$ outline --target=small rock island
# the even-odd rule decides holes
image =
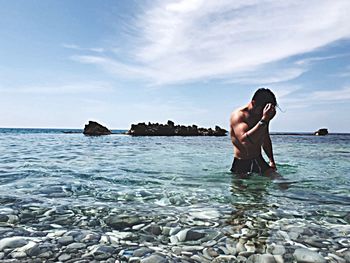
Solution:
[[[174,122],[169,120],[166,124],[161,124],[157,123],[153,124],[148,122],[148,125],[144,123],[132,124],[130,129],[127,133],[128,135],[137,136],[226,136],[228,131],[219,127],[220,126],[215,126],[215,129],[199,128],[195,125],[189,126],[179,125],[175,125]]]
[[[84,135],[91,136],[95,136],[108,135],[112,133],[109,129],[96,122],[92,121],[88,121],[90,122],[86,125],[85,126],[83,133]]]
[[[322,128],[320,129],[314,133],[316,136],[324,136],[328,134],[328,129],[326,128]]]

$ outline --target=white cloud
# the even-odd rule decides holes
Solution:
[[[80,62],[98,64],[114,74],[125,76],[135,75],[147,78],[157,84],[165,84],[215,78],[222,78],[254,69],[260,66],[296,55],[311,51],[340,39],[348,38],[350,34],[350,17],[347,12],[350,8],[350,2],[346,0],[331,1],[327,0],[294,1],[248,0],[240,1],[222,0],[218,1],[188,0],[176,1],[170,0],[154,1],[151,7],[138,16],[137,22],[130,34],[133,44],[129,50],[125,50],[125,54],[134,54],[129,59],[133,64],[123,63],[112,58],[96,57],[94,61],[83,57],[76,57]],[[296,69],[294,64],[290,78],[299,76],[301,69]],[[266,82],[278,82],[281,77],[268,76]]]

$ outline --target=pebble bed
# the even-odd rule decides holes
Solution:
[[[151,209],[145,214],[145,207],[135,207],[133,211],[128,211],[120,207],[97,206],[91,207],[61,205],[63,206],[43,207],[32,203],[14,206],[0,206],[0,262],[123,262],[138,263],[195,262],[233,262],[266,263],[300,262],[321,263],[326,262],[343,263],[350,262],[350,213],[345,213],[324,222],[316,214],[306,219],[297,214],[285,214],[272,206],[264,211],[249,211],[226,206],[211,208],[190,207],[182,209],[167,207],[156,212]]]

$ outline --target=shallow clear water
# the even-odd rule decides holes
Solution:
[[[350,224],[350,135],[329,135],[324,137],[302,136],[272,135],[276,162],[280,173],[285,178],[284,182],[274,181],[258,176],[253,176],[247,179],[238,179],[229,172],[232,160],[232,147],[229,137],[132,137],[124,135],[114,135],[98,137],[87,137],[81,134],[65,134],[58,130],[2,130],[0,132],[0,212],[10,208],[23,209],[30,206],[45,208],[64,206],[89,208],[98,207],[116,208],[125,213],[135,213],[159,217],[174,216],[190,211],[211,217],[229,218],[234,211],[243,211],[247,214],[263,213],[273,209],[280,218],[294,217],[324,223],[335,223]]]

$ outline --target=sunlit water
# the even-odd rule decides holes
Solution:
[[[283,218],[292,215],[297,218],[321,223],[350,223],[350,135],[329,135],[324,137],[302,136],[272,135],[275,155],[279,173],[285,178],[286,182],[273,181],[259,176],[252,176],[246,179],[238,179],[229,172],[232,160],[233,152],[229,137],[132,137],[124,135],[114,135],[98,137],[87,137],[81,134],[65,134],[58,130],[9,130],[1,129],[0,134],[0,212],[9,208],[22,209],[29,206],[46,207],[103,207],[116,208],[125,213],[134,213],[157,216],[175,216],[188,211],[202,214],[204,219],[206,211],[210,211],[208,218],[215,217],[228,218],[232,211],[242,210],[247,214],[261,213],[272,209]]]

